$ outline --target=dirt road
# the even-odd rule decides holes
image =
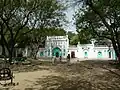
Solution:
[[[40,64],[28,66],[21,66],[15,70],[14,68],[15,78],[14,82],[17,83],[18,81],[19,85],[13,86],[1,87],[2,90],[5,88],[9,90],[120,90],[120,77],[112,73],[107,70],[102,68],[103,66],[119,74],[120,71],[112,66],[109,65],[107,61],[83,61],[78,63],[69,65],[65,64],[52,65],[50,64],[44,65]],[[19,72],[15,72],[19,70],[21,71]]]

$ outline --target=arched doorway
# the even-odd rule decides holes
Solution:
[[[99,51],[97,56],[98,58],[102,58],[102,52]]]
[[[44,53],[42,52],[40,52],[40,56],[44,56]]]
[[[73,50],[71,53],[71,58],[75,58],[75,52]]]
[[[52,56],[58,57],[61,56],[61,49],[57,47],[53,49],[52,52]]]
[[[84,52],[84,58],[88,58],[88,52]]]

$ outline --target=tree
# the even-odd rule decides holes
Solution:
[[[90,42],[92,38],[96,38],[92,35],[92,31],[91,33],[90,29],[86,28],[87,29],[83,28],[85,29],[80,28],[82,29],[77,30],[78,34],[78,37],[81,44],[88,44],[92,42]]]
[[[55,0],[1,0],[0,3],[0,28],[1,42],[2,40],[1,46],[3,47],[4,56],[5,54],[5,50],[4,48],[7,48],[7,50],[9,53],[9,62],[11,63],[13,55],[14,48],[16,44],[17,41],[20,40],[21,37],[30,32],[34,30],[33,28],[38,28],[42,29],[46,27],[60,27],[61,25],[61,23],[64,19],[65,14],[61,12],[64,10],[64,7]],[[24,27],[26,27],[26,26],[31,29],[29,29],[25,30]]]
[[[76,45],[78,42],[78,38],[76,34],[72,32],[68,31],[67,33],[70,44],[71,45]]]
[[[29,20],[30,15],[33,11],[36,7],[37,8],[38,5],[34,2],[33,1],[33,5],[29,5],[32,3],[30,2],[27,3],[25,0],[13,1],[15,0],[1,0],[0,3],[0,33],[2,42],[1,46],[2,44],[3,51],[5,55],[5,49],[3,48],[7,48],[7,50],[9,53],[9,61],[11,62],[14,49],[15,41],[16,43],[16,38],[18,34],[23,27],[26,26]]]
[[[78,29],[77,32],[77,34],[70,32],[66,33],[68,34],[69,42],[70,40],[70,45],[77,45],[79,41],[81,44],[86,44],[90,43],[90,41],[92,37],[91,32],[90,34],[89,30],[86,30],[82,29],[84,30]]]
[[[84,2],[84,6],[86,6],[79,11],[83,11],[76,14],[80,17],[76,17],[79,18],[76,23],[78,27],[79,27],[83,26],[81,27],[92,29],[90,30],[99,37],[105,38],[110,40],[112,43],[114,49],[117,56],[118,57],[119,57],[120,49],[120,43],[119,39],[120,35],[119,33],[120,27],[119,20],[120,22],[120,1],[118,0],[77,0],[81,2],[82,1]]]
[[[36,59],[37,53],[39,49],[39,48],[43,47],[44,49],[46,37],[49,36],[63,36],[67,33],[62,29],[58,28],[42,28],[44,29],[37,30],[31,33],[30,37],[33,37],[31,38],[30,39],[30,44],[29,44],[32,50],[32,53],[30,53],[34,56],[31,56],[35,59]]]
[[[77,45],[79,41],[78,35],[77,34],[73,36],[70,41],[70,45]]]
[[[50,28],[36,29],[34,27],[34,30],[27,34],[18,41],[18,46],[20,43],[20,46],[22,42],[22,46],[26,47],[24,46],[26,46],[30,47],[32,51],[31,52],[31,57],[35,59],[36,59],[37,53],[39,49],[40,48],[44,48],[45,44],[46,37],[49,36],[62,36],[66,35],[66,31],[60,28]]]

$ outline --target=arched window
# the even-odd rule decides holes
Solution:
[[[88,52],[84,52],[84,56],[85,58],[88,57]]]
[[[102,58],[102,52],[100,50],[98,53],[98,57],[97,55],[98,58]]]

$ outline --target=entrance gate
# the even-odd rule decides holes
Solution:
[[[53,49],[52,52],[52,56],[58,57],[61,56],[61,49],[57,47]]]

